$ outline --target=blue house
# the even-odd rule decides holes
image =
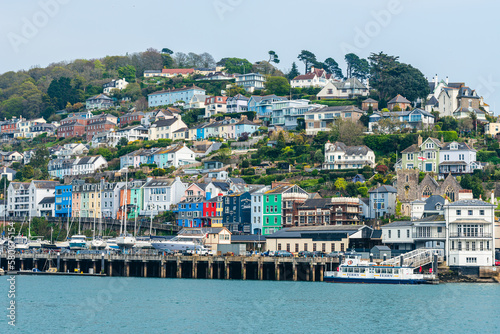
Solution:
[[[152,93],[148,95],[148,107],[153,107],[167,105],[171,105],[179,101],[183,101],[187,103],[196,95],[205,95],[205,90],[199,87],[193,85],[192,87],[186,87],[175,89],[169,90],[165,90]]]
[[[239,122],[235,124],[235,137],[238,138],[244,133],[246,133],[250,136],[258,130],[259,125],[250,121],[245,117],[242,117],[242,118]]]
[[[223,226],[227,228],[232,232],[238,232],[251,233],[251,196],[248,191],[241,193],[229,194],[224,197],[223,212]]]
[[[71,217],[72,205],[72,185],[59,185],[55,187],[55,212],[54,210],[55,217]]]
[[[393,186],[383,185],[375,189],[369,191],[369,213],[368,218],[373,219],[383,217],[387,214],[388,215],[394,215],[396,211],[396,202],[397,190]]]
[[[204,198],[201,196],[199,197],[192,197],[179,203],[173,211],[176,215],[177,219],[177,225],[184,227],[202,227],[203,207]]]
[[[279,101],[284,101],[288,100],[284,97],[279,97],[273,94],[274,95],[260,96],[251,96],[248,102],[248,111],[252,111],[256,112],[259,117],[268,117],[270,121],[272,114],[272,103]]]

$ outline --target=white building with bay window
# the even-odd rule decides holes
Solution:
[[[461,266],[466,267],[489,266],[494,266],[495,250],[494,244],[495,240],[494,229],[495,215],[494,211],[496,206],[487,202],[475,199],[461,200],[445,205],[446,235],[446,253],[447,263],[449,267]]]

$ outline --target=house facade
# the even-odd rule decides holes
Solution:
[[[194,85],[191,87],[187,87],[169,90],[165,90],[156,92],[148,95],[148,107],[152,107],[168,105],[172,105],[179,101],[190,102],[194,95],[205,95],[205,90]]]
[[[364,96],[368,96],[369,92],[368,88],[356,78],[349,78],[342,82],[331,81],[326,84],[323,88],[317,95],[317,100],[338,99],[350,99]]]
[[[336,119],[340,119],[353,122],[354,123],[358,122],[360,118],[364,115],[364,112],[355,106],[338,106],[334,107],[321,107],[312,109],[306,112],[304,116],[305,120],[305,126],[306,134],[310,136],[315,135],[320,131],[325,132],[329,131]]]
[[[239,86],[244,88],[247,92],[253,93],[256,90],[260,90],[264,89],[265,76],[257,73],[247,73],[249,74],[244,74],[236,75],[235,79],[235,83]]]
[[[104,94],[100,94],[95,96],[94,96],[86,100],[86,109],[89,110],[96,110],[109,109],[113,107],[114,105],[113,99]]]
[[[332,143],[328,141],[325,145],[325,161],[323,165],[323,169],[359,169],[365,166],[375,167],[375,153],[365,145],[359,146],[347,146],[343,143],[339,142]]]
[[[369,211],[368,218],[373,219],[377,219],[385,216],[386,215],[394,215],[396,211],[397,193],[396,188],[386,185],[381,186],[369,191],[369,199],[370,207]]]
[[[245,97],[244,95],[238,94],[232,97],[228,97],[226,101],[226,108],[228,113],[238,113],[247,112],[248,110],[248,104],[249,98]]]

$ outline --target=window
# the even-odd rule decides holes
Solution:
[[[299,252],[299,245],[297,242],[295,245],[295,252]]]
[[[388,230],[388,238],[391,238],[391,230]]]
[[[290,243],[287,243],[286,245],[286,249],[289,253],[290,251]]]
[[[322,243],[322,252],[326,252],[326,243]]]
[[[410,238],[410,230],[407,230],[407,238]]]
[[[304,251],[308,251],[308,245],[306,242],[304,245]]]
[[[278,250],[281,250],[281,244],[279,242],[278,246]]]
[[[473,210],[468,210],[468,215],[471,216],[473,215]]]
[[[344,250],[344,243],[341,243],[341,252],[345,251]]]
[[[316,243],[313,243],[313,252],[317,250],[316,245]]]
[[[481,210],[479,211],[481,216],[484,216],[485,215],[485,211],[483,210]]]
[[[461,210],[456,210],[456,215],[459,216],[461,215]]]
[[[399,230],[397,230],[398,238],[401,238],[401,231]]]

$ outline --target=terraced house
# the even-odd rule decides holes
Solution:
[[[375,167],[375,155],[373,151],[365,145],[359,146],[347,146],[343,143],[339,142],[331,143],[329,140],[325,145],[325,161],[323,165],[323,169],[359,169],[365,166]]]

